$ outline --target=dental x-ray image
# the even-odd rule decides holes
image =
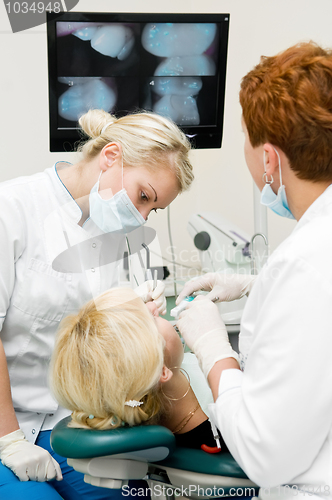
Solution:
[[[217,96],[217,88],[215,80],[216,68],[215,61],[218,55],[217,48],[214,42],[218,33],[217,25],[213,23],[149,23],[144,28],[142,34],[142,45],[146,51],[155,56],[150,62],[155,77],[147,80],[145,107],[170,118],[179,125],[186,126],[210,123],[215,117],[215,107],[210,104]],[[200,93],[200,100],[197,99]]]
[[[152,111],[170,118],[184,130],[197,147],[220,147],[222,125],[229,17],[224,14],[131,14],[67,13],[57,17],[48,14],[49,69],[50,79],[50,130],[55,142],[67,140],[66,148],[79,139],[78,118],[90,109],[101,109],[119,116],[144,110]],[[158,22],[164,20],[171,22]]]
[[[139,58],[137,50],[134,50],[135,38],[139,38],[139,30],[137,25],[82,23],[76,23],[58,22],[57,27],[57,37],[64,39],[59,42],[58,61],[58,67],[61,74],[70,76],[58,76],[58,103],[59,125],[64,127],[69,121],[73,122],[72,126],[76,127],[79,117],[90,109],[103,109],[108,112],[114,113],[120,109],[124,109],[133,111],[138,108],[139,97],[137,76]]]
[[[117,99],[117,90],[113,83],[113,79],[110,78],[105,81],[97,77],[59,77],[59,83],[67,85],[68,89],[61,93],[58,103],[58,110],[59,116],[69,121],[77,122],[78,117],[90,109],[103,109],[110,112],[113,110]]]
[[[192,75],[203,76],[210,76],[215,74],[216,67],[213,59],[217,57],[212,45],[217,33],[217,25],[214,23],[149,23],[144,28],[142,34],[142,44],[145,50],[158,57],[158,58],[167,58],[159,64],[160,59],[154,73],[157,76],[187,76]],[[211,46],[210,53],[207,52]]]
[[[216,114],[217,110],[214,104],[218,94],[217,78],[213,77],[184,77],[171,76],[167,77],[151,77],[146,80],[144,87],[144,108],[168,117],[181,126],[206,125],[217,122]]]
[[[102,23],[79,23],[57,22],[56,26],[58,42],[58,55],[57,59],[58,73],[62,75],[81,76],[127,76],[137,74],[139,70],[139,55],[138,50],[140,42],[140,24]]]
[[[57,93],[58,97],[58,125],[64,127],[68,126],[70,121],[72,127],[76,128],[79,117],[90,109],[103,109],[108,112],[113,113],[118,115],[123,114],[123,110],[130,110],[133,112],[137,109],[139,100],[139,82],[137,77],[58,77]]]
[[[215,76],[217,51],[213,43],[217,34],[217,25],[213,23],[147,23],[140,33],[140,25],[132,24],[128,26],[123,24],[72,23],[58,22],[56,36],[69,39],[66,44],[67,51],[62,51],[59,44],[58,67],[65,76],[58,77],[58,83],[69,87],[62,91],[59,85],[58,111],[60,119],[76,123],[80,115],[92,108],[100,108],[110,112],[115,112],[115,105],[119,109],[123,108],[124,103],[118,101],[119,97],[120,78],[130,77],[132,85],[130,96],[135,99],[126,103],[126,109],[134,110],[139,108],[138,79],[139,74],[154,75],[146,80],[146,88],[143,108],[171,118],[178,125],[198,125],[202,123],[201,114],[208,121],[212,119],[211,114],[201,110],[209,110],[208,99],[204,99],[204,94],[211,99],[211,89],[216,96],[217,88],[213,88],[213,80]],[[142,59],[147,63],[138,65],[142,49],[149,53],[154,57]],[[198,106],[198,96],[201,92],[200,106]],[[210,84],[205,80],[212,77]],[[72,44],[69,51],[67,43]]]

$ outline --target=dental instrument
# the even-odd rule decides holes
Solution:
[[[157,286],[158,276],[158,269],[154,269],[152,275],[152,269],[150,266],[150,250],[148,246],[144,243],[142,243],[142,247],[146,250],[146,264],[145,279],[146,281],[151,280],[153,280],[153,290],[155,290]]]
[[[188,296],[183,299],[179,305],[174,308],[170,311],[170,315],[176,319],[178,319],[182,311],[186,308],[188,303],[195,299],[195,295],[191,295],[193,296]],[[215,302],[219,301],[219,297],[215,297],[210,301]]]
[[[154,291],[157,286],[158,274],[158,270],[156,269],[154,270],[153,281],[153,289]]]
[[[146,281],[151,280],[153,279],[152,272],[150,266],[150,250],[148,246],[144,243],[142,243],[142,247],[146,250],[146,264],[145,279]],[[152,289],[155,289],[155,285],[154,288]]]
[[[187,307],[188,303],[192,301],[196,297],[192,296],[188,296],[184,298],[179,305],[175,307],[170,311],[170,315],[176,319],[178,319],[182,311]]]

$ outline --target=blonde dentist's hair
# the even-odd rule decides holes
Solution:
[[[116,428],[126,423],[132,426],[146,422],[153,424],[163,410],[163,402],[159,381],[163,369],[165,341],[158,331],[154,319],[141,299],[129,288],[110,289],[89,302],[75,315],[70,315],[62,321],[57,335],[51,363],[50,382],[53,393],[60,404],[72,411],[72,420],[69,425],[75,427],[102,429]],[[129,400],[143,401],[142,405],[135,407],[124,405]]]
[[[121,145],[124,167],[144,166],[153,171],[160,169],[169,169],[175,173],[178,183],[179,192],[187,190],[194,179],[193,168],[189,159],[190,143],[185,134],[170,120],[157,114],[147,112],[131,114],[118,118],[102,110],[90,110],[79,118],[79,124],[83,131],[90,139],[79,147],[84,160],[90,160],[97,156],[108,143],[115,142]]]

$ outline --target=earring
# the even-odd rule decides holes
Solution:
[[[189,392],[191,386],[190,383],[190,377],[186,370],[180,367],[175,367],[177,366],[170,368],[170,370],[173,370],[179,368],[182,373],[184,373],[188,381],[188,388],[184,394],[184,395],[179,398],[172,398],[166,395],[163,391],[162,385],[161,388],[161,392],[165,397],[171,401],[177,401],[183,399]]]
[[[268,180],[268,174],[265,172],[262,177],[262,179],[265,183],[265,184],[269,185],[273,183],[274,181],[272,174],[271,175],[271,180]]]

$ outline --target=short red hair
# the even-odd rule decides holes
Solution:
[[[244,120],[252,146],[256,147],[267,142],[279,147],[287,155],[291,167],[296,173],[299,178],[315,181],[323,181],[332,180],[332,50],[325,50],[312,42],[298,44],[273,57],[262,56],[259,64],[242,79],[240,94],[240,102],[242,107]]]

